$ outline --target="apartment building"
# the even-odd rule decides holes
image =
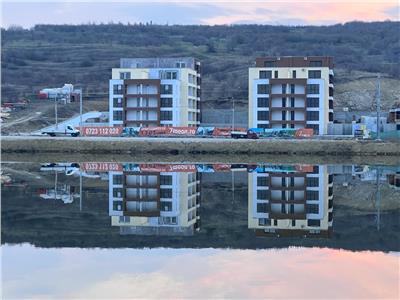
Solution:
[[[109,214],[111,217],[112,226],[120,226],[120,234],[151,235],[193,235],[195,231],[199,229],[200,223],[199,209],[200,207],[200,174],[194,172],[190,173],[184,172],[140,172],[114,171],[109,173]]]
[[[112,77],[109,83],[109,118],[110,126],[138,127],[173,126],[193,127],[200,125],[201,117],[200,105],[201,89],[201,64],[193,58],[121,58],[120,63],[120,68],[112,68]]]
[[[328,123],[333,122],[333,75],[333,57],[310,56],[308,57],[265,57],[256,59],[255,67],[249,68],[249,128],[312,128],[315,134],[327,134]]]
[[[256,236],[293,237],[330,237],[332,231],[333,193],[333,176],[328,174],[326,166],[314,166],[313,172],[295,171],[292,170],[262,173],[249,173],[248,178],[248,228],[255,230]]]

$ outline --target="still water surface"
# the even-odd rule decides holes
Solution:
[[[2,163],[2,298],[281,298],[399,298],[399,253],[400,169],[396,166],[383,166],[278,164],[173,164],[122,162],[37,163]]]

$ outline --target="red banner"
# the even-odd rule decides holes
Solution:
[[[139,132],[139,136],[144,136],[161,135],[165,135],[167,127],[142,127]]]
[[[122,171],[123,169],[122,165],[118,163],[112,162],[85,162],[80,165],[81,170],[85,171],[96,172],[101,172],[118,171]]]
[[[218,172],[231,171],[231,165],[229,164],[213,164],[213,169]]]
[[[296,138],[311,137],[313,136],[313,129],[309,128],[300,128],[302,129],[297,129],[295,133],[295,136]]]
[[[232,131],[232,129],[230,128],[215,128],[213,132],[213,136],[230,136]],[[234,131],[246,132],[246,129],[244,128],[234,128],[233,132]]]
[[[122,127],[102,126],[93,126],[91,127],[82,127],[81,131],[81,135],[88,136],[121,136],[123,129]]]
[[[296,171],[304,173],[312,173],[314,169],[315,168],[311,165],[297,165],[295,166],[296,170]]]
[[[167,129],[167,134],[172,135],[195,135],[196,133],[196,128],[194,127],[166,127]]]

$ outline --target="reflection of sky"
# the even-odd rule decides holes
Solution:
[[[80,249],[74,248],[42,249],[25,244],[23,245],[2,247],[2,276],[3,298],[133,298],[299,298],[399,298],[399,255],[379,252],[353,252],[341,250],[310,248],[298,248],[262,250],[183,249]]]
[[[304,25],[309,24],[332,24],[357,20],[368,21],[399,20],[398,0],[310,0],[306,1],[298,0],[269,1],[263,0],[202,0],[180,1],[176,0],[140,1],[111,1],[97,1],[91,0],[83,2],[70,0],[49,0],[45,1],[29,0],[3,0],[2,26],[8,26],[14,24],[30,27],[36,24],[78,24],[92,22],[100,23],[115,22],[130,23],[141,22],[145,23],[151,21],[158,24],[199,24],[208,25],[257,23],[258,24]]]

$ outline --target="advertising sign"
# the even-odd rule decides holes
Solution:
[[[81,131],[81,135],[88,136],[121,136],[123,129],[122,127],[102,126],[93,126],[91,127],[82,127]]]
[[[121,164],[113,162],[86,162],[80,165],[82,171],[97,172],[101,172],[118,171],[122,171],[123,169]]]

